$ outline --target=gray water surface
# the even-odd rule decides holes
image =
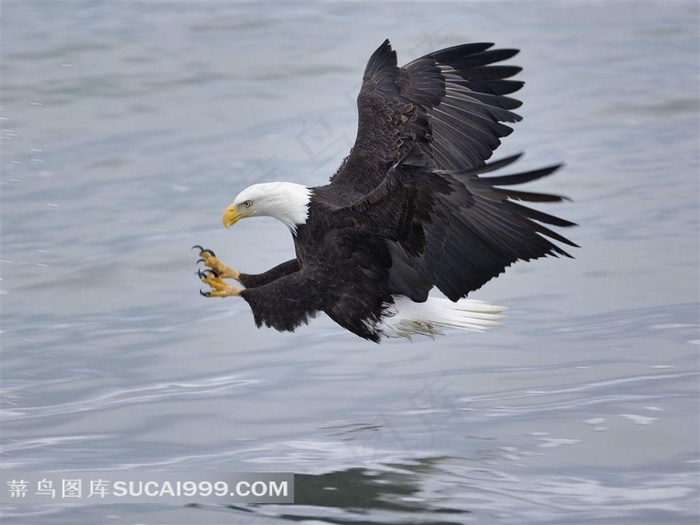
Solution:
[[[696,524],[698,520],[698,351],[699,39],[697,2],[390,3],[251,4],[228,2],[7,2],[2,2],[2,469],[22,471],[118,470],[291,471],[297,474],[297,504],[239,509],[153,505],[53,505],[4,508],[2,523],[61,524],[146,523],[291,523]],[[285,227],[269,219],[244,221],[227,232],[220,225],[220,214],[242,187],[254,182],[285,179],[318,186],[333,173],[354,140],[356,117],[354,101],[367,57],[388,36],[403,63],[433,50],[469,41],[489,41],[523,50],[512,62],[522,66],[524,118],[494,157],[525,151],[523,170],[565,160],[566,169],[528,189],[562,193],[574,200],[546,208],[581,225],[567,232],[580,246],[573,260],[555,259],[517,265],[473,296],[509,307],[505,323],[485,334],[450,333],[438,339],[394,340],[378,346],[361,340],[321,316],[293,334],[257,329],[244,301],[200,298],[192,244],[204,244],[241,271],[259,272],[291,257],[293,244]]]

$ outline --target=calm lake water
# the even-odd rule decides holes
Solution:
[[[231,2],[2,2],[2,469],[6,471],[290,471],[297,474],[297,504],[239,509],[158,504],[6,506],[2,523],[51,524],[369,523],[374,524],[698,524],[699,514],[698,330],[699,46],[697,2],[403,3],[242,4]],[[505,323],[486,334],[451,333],[438,339],[368,344],[322,317],[292,335],[256,329],[244,301],[200,298],[192,244],[203,244],[238,269],[255,273],[291,257],[292,243],[286,228],[273,220],[247,221],[225,231],[219,215],[241,188],[256,181],[289,180],[317,186],[332,174],[354,140],[356,116],[354,100],[368,55],[388,36],[404,62],[439,48],[470,41],[491,41],[523,51],[510,62],[523,66],[522,121],[494,158],[526,150],[522,169],[565,160],[565,170],[529,188],[569,195],[572,202],[546,208],[581,225],[567,232],[580,246],[573,260],[555,259],[517,265],[473,296],[509,307]]]

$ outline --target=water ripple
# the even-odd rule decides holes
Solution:
[[[7,422],[19,419],[32,419],[81,412],[102,410],[110,408],[162,401],[166,399],[193,398],[204,396],[208,397],[214,394],[224,393],[231,390],[259,383],[257,379],[245,379],[235,376],[217,376],[190,381],[163,383],[154,384],[141,387],[113,391],[105,394],[73,402],[61,404],[7,409],[0,411],[0,417]]]

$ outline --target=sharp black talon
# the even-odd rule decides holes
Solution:
[[[201,295],[205,297],[210,297],[210,292],[203,292],[201,289],[200,291],[199,290],[200,294]]]
[[[216,257],[215,253],[211,250],[203,248],[201,245],[195,245],[190,249],[198,249],[200,253],[200,254],[205,253],[209,254],[212,257]]]
[[[197,264],[206,262],[204,258],[201,258],[197,260],[196,263]]]
[[[214,277],[219,279],[220,275],[216,270],[206,268],[204,271],[198,270],[198,274],[200,278],[209,278],[210,274]]]

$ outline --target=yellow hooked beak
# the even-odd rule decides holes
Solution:
[[[249,215],[253,212],[253,208],[247,208],[239,209],[235,204],[231,204],[224,212],[222,218],[222,223],[227,229],[241,219]]]

